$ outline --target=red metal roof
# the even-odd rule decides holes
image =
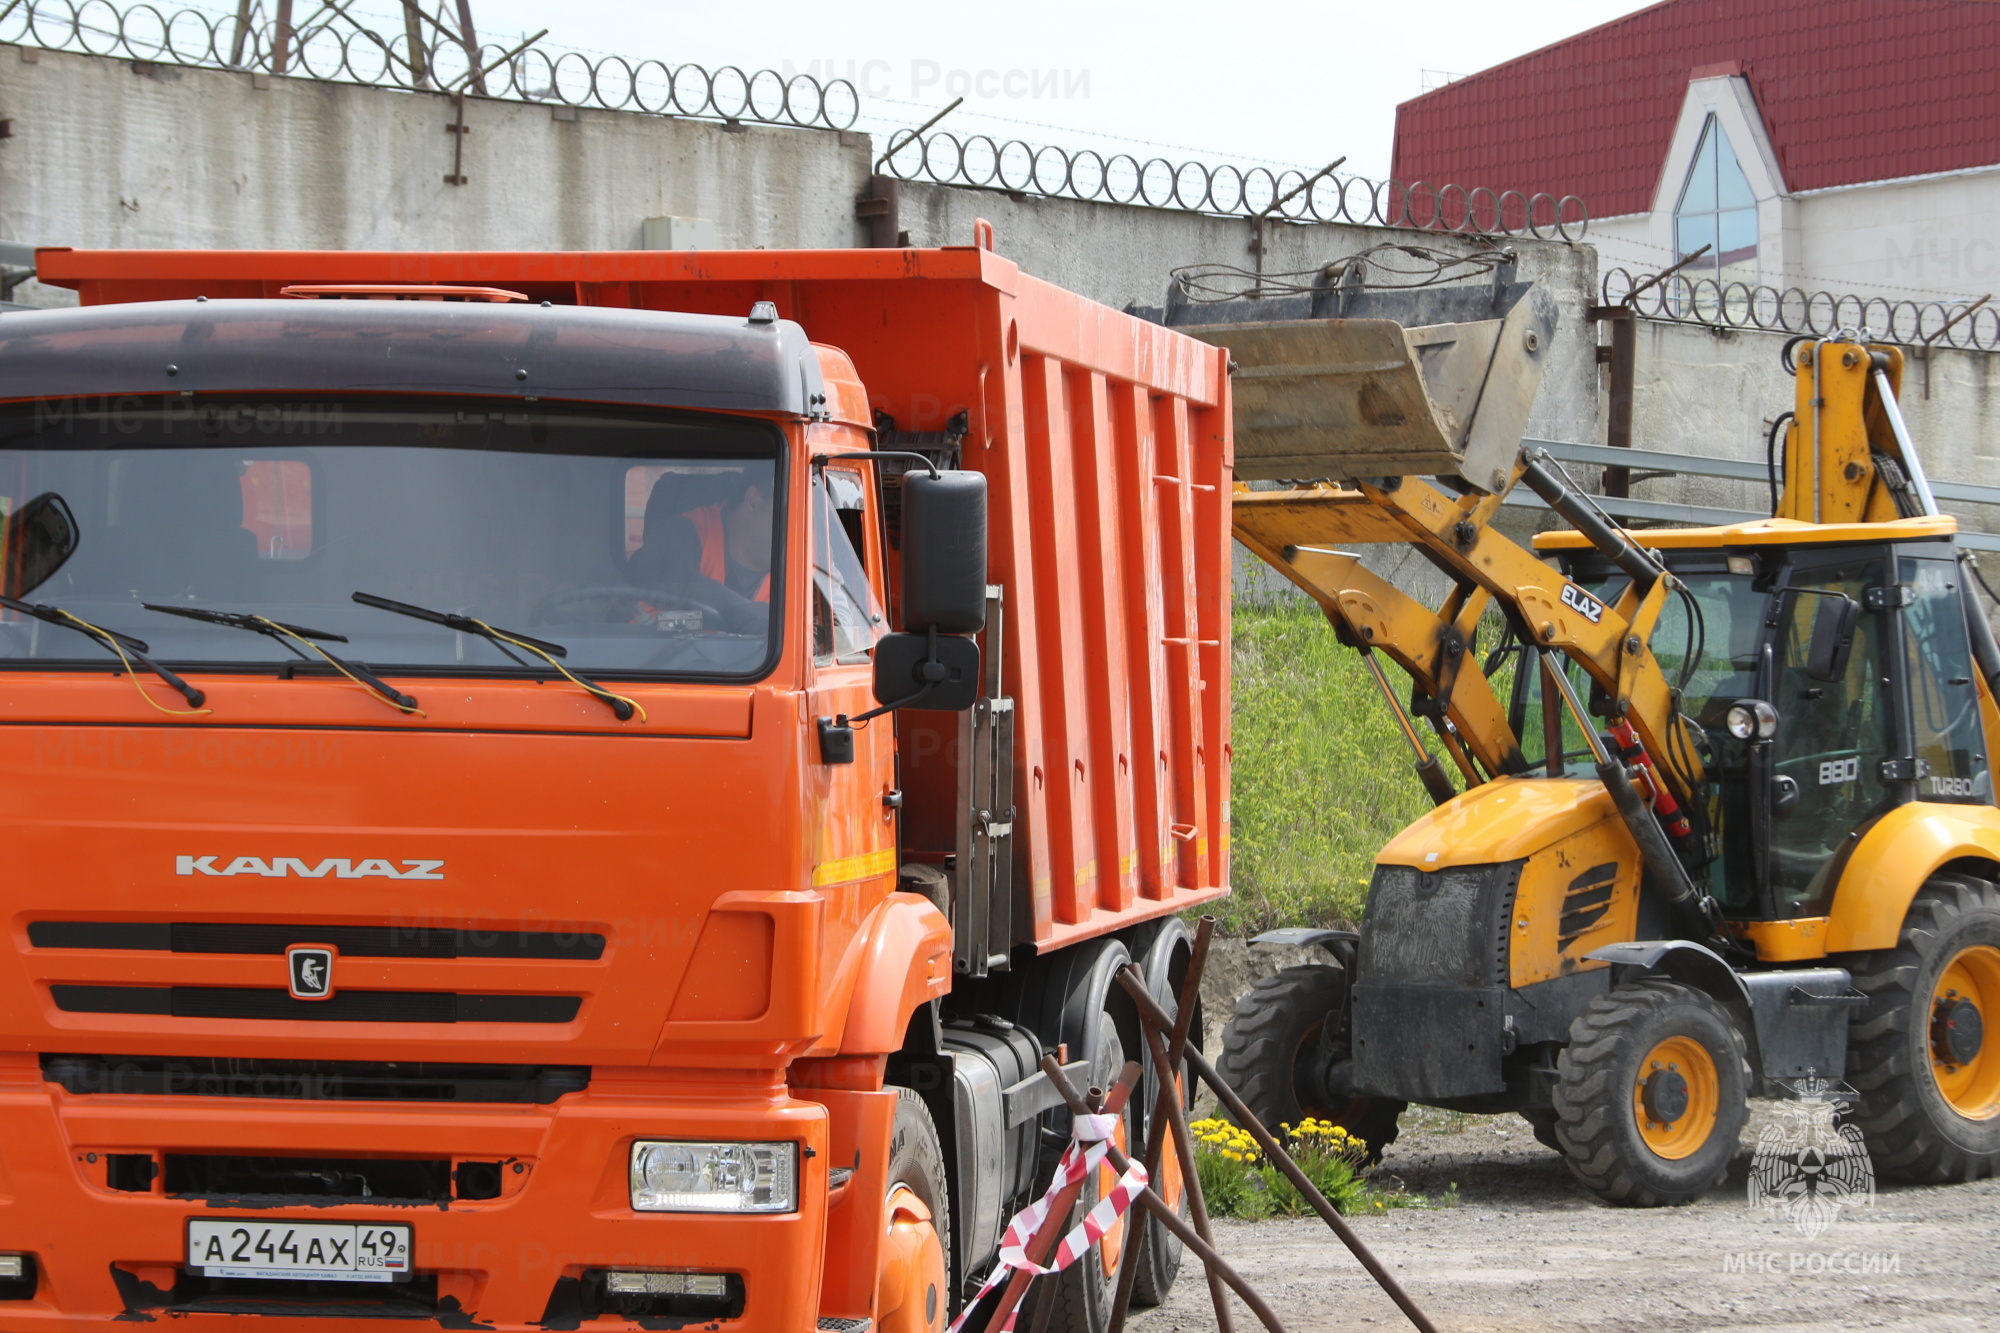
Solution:
[[[1396,180],[1487,186],[1580,197],[1595,218],[1648,211],[1691,75],[1744,73],[1770,134],[1788,190],[1798,191],[2000,164],[2000,2],[1984,0],[1670,0],[1427,93],[1399,106],[1392,169]]]

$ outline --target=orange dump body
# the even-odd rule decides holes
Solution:
[[[962,434],[959,465],[988,476],[1001,695],[1013,701],[1012,839],[981,844],[1012,862],[970,952],[931,899],[897,891],[899,861],[952,867],[964,848],[961,715],[905,712],[857,731],[854,764],[823,763],[815,720],[873,707],[868,664],[814,662],[808,505],[790,504],[770,602],[783,627],[774,667],[749,684],[617,681],[646,716],[626,722],[563,681],[439,675],[394,682],[422,700],[406,714],[337,676],[186,671],[210,712],[167,717],[136,696],[130,676],[12,664],[0,677],[0,824],[9,852],[0,949],[0,1252],[34,1255],[36,1298],[0,1306],[0,1329],[82,1328],[174,1307],[192,1217],[411,1223],[414,1270],[432,1310],[502,1330],[560,1326],[587,1274],[617,1265],[732,1274],[742,1314],[710,1326],[799,1330],[872,1313],[893,1093],[883,1077],[918,1008],[950,996],[957,973],[994,971],[1218,897],[1228,884],[1230,438],[1226,354],[1030,278],[988,250],[924,251],[536,254],[41,252],[41,280],[76,288],[85,304],[271,297],[291,286],[463,284],[525,294],[531,302],[742,316],[766,300],[816,344],[826,401],[819,411],[777,416],[789,495],[806,496],[815,454],[873,483],[872,462],[838,462],[888,431]],[[167,1193],[174,1160],[201,1157],[357,1158],[373,1154],[447,1165],[453,1197],[425,1208],[269,1199],[234,1209]],[[768,1217],[633,1211],[627,1188],[631,1144],[647,1138],[789,1141],[800,1145],[798,1208]],[[540,1068],[536,1090],[509,1095],[300,1093],[283,1080],[426,1066]],[[327,944],[334,936],[341,1017],[302,1016],[288,999],[286,946]],[[893,616],[898,555],[882,520],[865,537],[867,571]],[[180,1319],[192,1330],[241,1326],[219,1295]],[[271,1074],[278,1061],[327,1061],[319,1073]],[[351,1326],[321,1309],[313,1329]]]

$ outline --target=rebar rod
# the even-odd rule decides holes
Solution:
[[[1306,1175],[1202,1054],[1192,1048],[1185,1053],[1188,1063],[1236,1119],[1238,1124],[1256,1138],[1269,1159],[1287,1177],[1421,1333],[1438,1333],[1435,1326]],[[1171,1027],[1170,1021],[1142,985],[1135,990],[1121,972],[1117,978],[1134,1000],[1143,1021],[1162,1028]]]

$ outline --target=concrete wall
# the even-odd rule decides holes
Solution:
[[[100,247],[411,249],[637,249],[643,219],[667,214],[712,219],[723,247],[847,247],[859,241],[852,208],[872,161],[864,135],[747,125],[734,132],[716,123],[473,99],[467,101],[462,186],[445,183],[453,167],[452,104],[443,96],[0,47],[0,116],[12,120],[13,137],[0,141],[0,238],[36,244]],[[63,300],[65,294],[29,286],[16,299]]]

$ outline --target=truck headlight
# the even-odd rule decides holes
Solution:
[[[631,1207],[641,1211],[784,1213],[797,1210],[798,1144],[791,1142],[638,1141],[633,1144],[629,1172]]]

